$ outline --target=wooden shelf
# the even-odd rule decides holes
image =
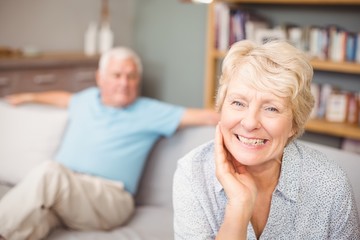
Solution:
[[[217,2],[239,3],[246,4],[266,4],[270,5],[272,4],[293,5],[360,5],[360,0],[217,0]]]
[[[360,74],[360,64],[351,62],[335,62],[320,60],[315,59],[311,61],[311,62],[315,70],[327,71],[345,73],[356,74]]]
[[[348,138],[359,140],[360,140],[360,130],[359,126],[351,124],[341,123],[334,123],[319,119],[311,119],[307,124],[305,129],[308,131],[318,133],[330,135],[339,137]]]
[[[97,66],[99,59],[99,55],[91,56],[87,56],[80,52],[45,52],[32,57],[28,56],[24,56],[20,55],[11,57],[0,57],[0,70],[4,70],[17,69],[20,67],[24,68],[28,67],[30,68],[39,67],[41,68],[45,66],[71,66],[80,64],[85,65]]]
[[[314,70],[327,71],[344,73],[355,74],[360,74],[360,65],[359,63],[349,62],[334,62],[327,60],[312,59],[314,60],[311,60],[312,67],[313,65]],[[226,52],[222,51],[214,50],[212,54],[213,55],[212,57],[218,60],[222,60],[225,56]]]

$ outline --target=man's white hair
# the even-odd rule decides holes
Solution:
[[[103,54],[102,55],[99,62],[99,70],[102,74],[104,71],[106,67],[109,63],[110,59],[114,58],[118,60],[123,60],[130,59],[134,60],[135,65],[136,63],[138,74],[142,76],[142,64],[140,59],[138,55],[132,50],[128,48],[124,47],[118,47],[111,49]]]

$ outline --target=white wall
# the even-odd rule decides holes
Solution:
[[[90,21],[98,21],[100,18],[101,0],[0,0],[0,46],[4,46],[14,48],[22,48],[26,46],[33,46],[42,51],[83,51],[84,34]],[[134,0],[109,0],[110,9],[111,25],[115,35],[115,44],[132,46],[133,41],[134,5]]]

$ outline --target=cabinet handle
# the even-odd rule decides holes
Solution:
[[[45,84],[54,83],[55,81],[55,75],[53,74],[48,74],[44,75],[36,75],[33,80],[34,83],[37,84]]]
[[[5,77],[0,77],[0,87],[4,87],[8,86],[10,82],[9,78]]]

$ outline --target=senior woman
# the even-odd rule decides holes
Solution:
[[[253,239],[360,239],[359,221],[352,188],[344,172],[334,163],[329,161],[324,154],[300,144],[296,140],[303,132],[314,103],[310,88],[313,70],[305,54],[301,52],[285,41],[273,41],[260,45],[244,40],[234,44],[223,61],[222,74],[216,100],[217,107],[221,115],[221,119],[216,129],[215,140],[198,147],[179,160],[174,179],[173,197],[175,214],[174,219],[175,239],[223,239],[228,240]]]

